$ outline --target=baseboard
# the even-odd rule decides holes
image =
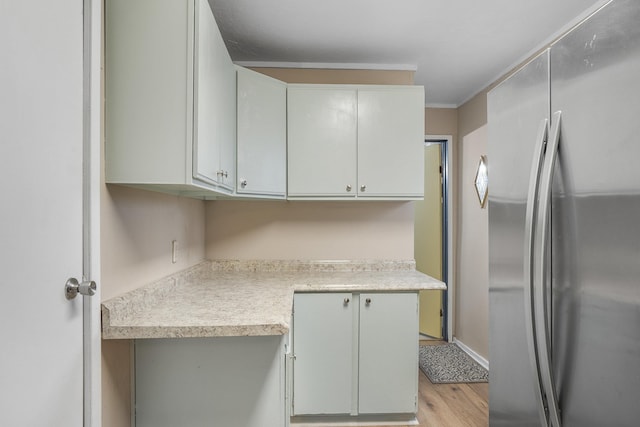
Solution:
[[[489,371],[489,361],[477,353],[469,347],[456,338],[454,337],[452,342],[457,345],[466,353],[483,367]]]
[[[291,427],[364,427],[373,426],[378,427],[382,425],[391,427],[394,426],[418,426],[419,422],[414,414],[396,415],[379,415],[341,416],[292,416],[290,424]]]

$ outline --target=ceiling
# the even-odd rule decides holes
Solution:
[[[415,70],[415,84],[425,86],[426,104],[431,106],[458,107],[569,26],[604,2],[600,0],[317,0],[209,0],[232,59],[245,65],[348,68],[399,69]]]

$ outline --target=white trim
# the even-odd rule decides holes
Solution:
[[[83,241],[83,280],[94,280],[98,285],[96,293],[91,297],[83,297],[83,403],[84,411],[83,419],[84,427],[101,427],[101,328],[100,305],[101,300],[100,271],[100,232],[101,122],[101,86],[102,0],[83,0],[83,37],[84,41],[83,54],[83,126],[84,130],[83,143],[83,212]]]
[[[447,322],[447,335],[450,340],[453,336],[454,325],[453,323],[454,315],[454,303],[455,295],[454,264],[453,248],[454,244],[453,237],[453,229],[454,225],[453,218],[453,195],[452,188],[454,145],[452,142],[452,135],[440,135],[428,134],[423,136],[425,140],[444,140],[447,151],[447,164],[444,166],[447,173],[447,186],[446,190],[448,195],[447,200],[447,239],[448,243],[447,248],[447,275],[448,279],[447,288],[447,311],[448,315]]]
[[[135,427],[136,425],[136,368],[135,370],[136,365],[135,361],[136,361],[135,353],[136,345],[136,340],[130,340],[129,348],[130,384],[130,409],[131,407],[130,416],[130,426]]]
[[[553,33],[541,43],[522,56],[487,82],[478,90],[458,104],[457,107],[460,107],[488,88],[493,84],[508,76],[511,72],[516,70],[520,65],[526,62],[530,59],[537,53],[549,47],[565,34],[586,19],[592,15],[607,4],[613,0],[600,0],[594,4],[576,17],[561,27],[560,29]]]
[[[303,62],[285,62],[263,61],[234,61],[234,64],[245,67],[280,68],[313,69],[334,69],[357,70],[376,70],[399,71],[417,71],[417,65],[413,64],[386,64],[364,63],[325,63]]]
[[[454,337],[453,343],[459,346],[461,350],[462,350],[466,353],[483,367],[489,371],[489,361],[483,357],[466,345]]]

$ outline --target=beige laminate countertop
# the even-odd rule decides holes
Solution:
[[[206,261],[189,269],[102,303],[102,327],[104,339],[119,339],[282,335],[289,332],[294,292],[406,292],[430,289],[446,289],[445,284],[431,277],[416,271],[414,261],[246,261]]]

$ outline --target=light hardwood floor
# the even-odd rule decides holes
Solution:
[[[417,416],[420,427],[488,427],[488,383],[436,384],[432,384],[424,373],[420,372],[419,385],[419,410]]]
[[[488,383],[433,384],[424,373],[420,370],[419,383],[419,401],[417,417],[421,427],[488,427],[488,408],[489,392]],[[438,341],[421,341],[421,345],[442,343]]]
[[[488,383],[433,384],[421,370],[419,376],[419,398],[417,419],[420,427],[488,427],[488,402],[489,396]],[[442,341],[428,340],[421,340],[420,345],[436,345]]]

